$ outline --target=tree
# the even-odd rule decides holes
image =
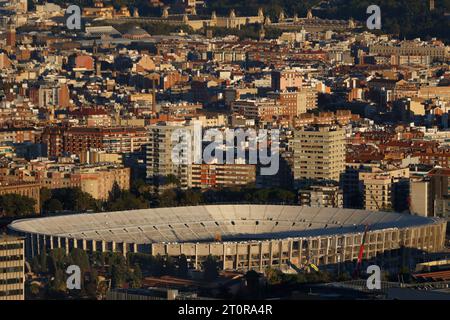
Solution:
[[[87,254],[84,250],[77,248],[75,248],[71,250],[70,255],[70,263],[79,266],[82,272],[86,272],[90,270],[90,265],[89,258]]]
[[[277,284],[279,284],[282,280],[282,275],[283,275],[281,271],[277,269],[269,268],[266,270],[266,274],[267,282],[272,285]]]
[[[188,268],[188,262],[186,257],[184,254],[180,256],[178,263],[178,276],[183,278],[187,278],[189,269]]]
[[[249,292],[250,296],[254,298],[258,298],[259,297],[260,289],[259,280],[260,282],[260,274],[253,270],[249,270],[245,275],[246,285]]]
[[[66,261],[66,254],[64,249],[60,248],[57,248],[50,251],[48,256],[49,262],[49,272],[55,274],[57,270],[66,268],[65,267]]]
[[[34,214],[35,210],[36,200],[28,197],[17,194],[7,194],[0,196],[0,211],[3,215],[11,217],[18,216],[25,216]]]
[[[204,279],[207,281],[213,281],[217,279],[219,275],[219,266],[216,259],[212,255],[208,255],[206,259],[203,264],[204,274]]]
[[[100,211],[100,205],[99,201],[95,200],[89,193],[84,192],[79,188],[63,188],[59,189],[52,190],[52,199],[56,199],[63,204],[63,209],[65,210],[77,212],[85,212],[89,210]]]
[[[57,269],[55,273],[55,275],[52,281],[51,280],[50,290],[54,292],[52,293],[59,295],[66,292],[66,286],[64,274],[63,270],[59,269]]]
[[[96,299],[97,295],[97,289],[98,285],[97,281],[98,275],[97,271],[94,269],[92,269],[90,273],[90,276],[88,282],[87,280],[84,286],[86,295],[91,299]]]
[[[116,288],[122,287],[126,279],[127,272],[124,266],[120,264],[115,264],[111,266],[111,279],[112,285],[115,289]]]
[[[168,174],[163,180],[165,185],[174,185],[178,187],[180,186],[180,180],[174,175],[172,174]]]
[[[194,190],[190,189],[185,191],[179,190],[177,197],[178,199],[178,204],[184,206],[195,206],[202,202],[202,196],[201,192]]]
[[[45,187],[44,187],[40,189],[40,193],[41,209],[42,210],[47,201],[49,201],[52,197],[52,191],[49,189]]]
[[[167,256],[165,260],[164,267],[164,273],[168,275],[172,275],[172,276],[176,274],[176,267],[174,259],[170,256]]]
[[[46,253],[44,252],[42,252],[39,256],[39,263],[40,271],[46,273],[44,272],[48,272],[48,266],[47,262],[48,258]]]
[[[38,284],[34,283],[33,282],[30,286],[29,290],[31,294],[35,297],[38,297],[40,292],[40,288]]]
[[[151,274],[154,276],[158,277],[164,274],[164,260],[162,256],[158,254],[156,257],[155,256],[151,265]]]
[[[132,183],[131,190],[131,191],[135,196],[140,197],[141,197],[147,200],[151,200],[153,197],[153,192],[152,192],[154,188],[152,185],[146,184],[144,180],[140,179],[138,179]]]
[[[135,195],[128,191],[123,191],[119,197],[114,200],[109,201],[106,205],[106,208],[110,211],[121,211],[128,210],[145,209],[149,207],[148,202],[144,199],[140,197],[135,196]]]
[[[63,211],[63,204],[57,199],[50,199],[46,204],[45,206],[46,210],[44,211],[51,213],[56,213],[62,211]]]
[[[141,269],[139,265],[136,265],[134,268],[133,272],[131,274],[131,279],[130,284],[131,288],[140,288],[142,285],[142,281],[143,277]]]
[[[157,204],[160,207],[168,207],[172,206],[177,203],[177,195],[175,191],[171,189],[167,190],[166,190],[158,197]]]
[[[119,199],[122,195],[122,191],[120,188],[120,187],[116,181],[114,181],[111,191],[110,190],[109,195],[108,202],[113,202]]]

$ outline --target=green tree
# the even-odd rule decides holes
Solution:
[[[50,290],[57,294],[65,293],[66,291],[66,283],[64,274],[63,270],[59,269],[57,269],[55,273],[55,275],[52,281],[51,280]]]
[[[0,214],[10,217],[31,215],[35,213],[36,200],[28,197],[17,194],[6,194],[1,196],[0,197]]]
[[[259,298],[260,296],[260,274],[253,270],[249,270],[245,275],[246,286],[249,293],[250,297],[255,298]]]
[[[188,262],[186,257],[184,254],[180,256],[178,263],[178,276],[182,278],[187,278],[188,276],[189,269],[188,268]]]
[[[75,248],[71,250],[70,255],[70,263],[79,266],[82,272],[86,272],[90,270],[90,265],[89,258],[86,252],[86,251],[83,250],[79,248]]]
[[[151,274],[154,276],[158,277],[164,274],[164,260],[162,256],[158,254],[153,260],[152,264],[151,265]]]
[[[119,199],[122,195],[122,191],[120,188],[120,187],[116,181],[114,181],[111,191],[109,193],[108,202],[113,202]]]
[[[142,281],[143,277],[141,269],[139,265],[136,265],[134,268],[133,272],[131,273],[131,277],[130,286],[133,288],[140,288],[142,285]]]
[[[126,268],[123,265],[119,264],[115,264],[111,266],[111,279],[112,285],[114,288],[118,288],[122,287],[126,280],[127,272]]]
[[[162,207],[168,207],[173,206],[173,205],[178,203],[177,200],[177,195],[175,191],[171,189],[167,190],[165,190],[158,198],[157,202],[157,206]]]
[[[61,189],[56,189],[52,191],[52,199],[56,199],[60,201],[63,205],[63,209],[65,210],[77,212],[85,212],[89,210],[100,211],[100,203],[96,200],[88,193],[84,192],[79,188],[63,188]]]
[[[44,206],[48,200],[49,201],[52,197],[52,193],[51,190],[45,187],[44,187],[40,189],[40,193],[41,211],[44,207]]]
[[[109,211],[122,211],[126,210],[145,209],[149,207],[148,202],[144,199],[140,197],[135,196],[135,195],[128,191],[123,191],[119,197],[114,200],[107,202],[106,207]]]
[[[204,279],[207,281],[213,281],[217,279],[219,275],[219,266],[217,261],[216,258],[209,254],[203,264],[204,274]]]
[[[46,203],[45,207],[45,211],[51,213],[55,213],[63,211],[63,204],[57,199],[51,199]]]
[[[38,284],[34,283],[33,282],[30,286],[29,290],[32,296],[34,297],[38,297],[40,293],[40,288]]]
[[[60,270],[65,269],[66,259],[66,254],[64,249],[60,248],[57,248],[50,251],[48,257],[49,262],[48,264],[49,272],[53,274],[55,274],[57,270]]]
[[[269,268],[268,268],[265,273],[266,274],[267,282],[272,285],[277,284],[279,284],[282,280],[282,275],[283,275],[281,271],[277,269]]]

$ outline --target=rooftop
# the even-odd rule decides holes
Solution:
[[[376,230],[390,228],[404,228],[419,225],[435,223],[434,219],[388,212],[374,212],[361,210],[330,208],[316,208],[297,206],[265,205],[208,205],[210,206],[181,207],[150,209],[116,212],[71,215],[14,221],[8,228],[19,232],[42,234],[79,239],[111,241],[142,244],[155,243],[198,242],[213,241],[219,233],[224,241],[276,239],[363,232],[366,225],[370,225],[370,230]]]

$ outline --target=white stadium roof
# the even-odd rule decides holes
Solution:
[[[330,208],[316,208],[296,206],[256,205],[208,205],[210,206],[178,207],[150,209],[103,213],[70,215],[22,220],[14,221],[8,228],[18,232],[90,240],[100,240],[141,244],[179,242],[195,242],[212,241],[219,233],[224,241],[243,240],[277,239],[362,232],[367,224],[373,230],[396,228],[404,228],[435,223],[434,219],[389,212],[374,212],[361,210]]]

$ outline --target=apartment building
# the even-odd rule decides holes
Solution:
[[[9,128],[7,129],[0,129],[0,143],[18,143],[31,142],[35,142],[38,136],[38,130],[34,128]]]
[[[191,170],[190,187],[195,188],[200,188],[204,189],[209,188],[218,188],[240,186],[254,184],[256,180],[256,165],[240,164],[192,164]]]
[[[417,215],[429,217],[448,217],[450,214],[450,169],[444,168],[435,168],[428,173],[425,177],[411,181],[410,190],[410,212]]]
[[[25,278],[24,269],[24,240],[20,238],[3,235],[0,235],[0,300],[24,300],[24,282]]]
[[[383,170],[379,169],[375,169],[371,172],[359,172],[359,179],[361,183],[362,189],[364,208],[371,211],[382,211],[391,210],[401,212],[408,209],[409,187],[409,171],[408,167],[403,169]]]
[[[275,117],[280,115],[283,107],[277,100],[266,98],[262,98],[255,100],[238,100],[232,103],[232,111],[237,113],[243,116],[248,119],[263,120],[269,120]]]
[[[169,176],[174,176],[179,180],[181,187],[186,188],[190,185],[190,173],[192,160],[189,153],[187,152],[189,143],[192,147],[188,149],[193,151],[194,125],[184,125],[180,123],[171,123],[169,122],[150,126],[148,130],[148,143],[146,147],[146,164],[147,180],[151,183],[157,185],[165,185],[165,179]],[[177,155],[180,159],[179,163],[174,162],[172,158],[172,153],[177,145],[180,146]]]
[[[286,69],[284,70],[276,70],[272,71],[271,78],[272,90],[280,92],[289,89],[293,89],[293,88],[297,89],[301,88],[302,84],[303,77],[300,71],[292,69]]]
[[[40,86],[38,92],[38,105],[43,108],[48,107],[53,107],[57,106],[58,107],[65,108],[69,106],[70,100],[70,96],[69,89],[67,84],[61,84],[57,83],[55,84],[45,84]]]
[[[44,130],[41,136],[41,140],[47,147],[47,155],[49,158],[53,158],[62,157],[64,150],[64,144],[63,140],[64,132],[64,128],[56,126],[51,127],[47,126]]]
[[[117,184],[121,190],[130,190],[130,168],[114,167],[108,166],[110,167],[91,168],[87,167],[75,172],[73,175],[79,178],[81,190],[90,194],[94,199],[101,200],[107,200],[110,192],[113,188],[114,184]]]
[[[268,94],[268,97],[275,100],[281,106],[279,111],[280,115],[287,116],[291,118],[300,116],[300,115],[305,113],[309,110],[317,108],[317,91],[313,89],[309,88],[304,88],[299,91],[295,91],[273,92]]]
[[[433,204],[431,190],[431,183],[429,179],[415,179],[410,181],[410,198],[409,209],[411,214],[416,215],[427,217],[428,216],[433,216]]]
[[[342,190],[337,186],[311,186],[310,188],[301,190],[299,192],[299,204],[304,206],[313,207],[324,207],[339,208],[343,208],[343,194]]]
[[[293,145],[294,155],[294,179],[297,184],[302,180],[330,180],[339,181],[340,175],[345,170],[345,129],[335,126],[326,126],[314,125],[316,126],[306,127],[295,132]]]
[[[361,185],[361,181],[359,179],[359,174],[362,172],[372,172],[372,169],[378,167],[378,165],[354,163],[347,163],[345,170],[342,174],[340,180],[340,185],[343,190],[344,208],[349,208],[360,209],[364,208],[363,197],[363,189]]]
[[[96,199],[103,200],[107,199],[112,188],[115,182],[123,190],[129,190],[130,186],[130,168],[126,168],[119,164],[107,163],[87,165],[79,165],[72,163],[63,163],[43,162],[35,162],[23,168],[18,167],[14,174],[26,173],[26,178],[33,179],[33,182],[21,182],[21,190],[16,190],[10,185],[9,193],[19,193],[39,200],[39,188],[44,187],[50,189],[75,188],[81,188],[81,190],[88,193]],[[0,194],[5,187],[0,185]],[[17,179],[23,179],[23,176],[18,176]],[[40,204],[38,200],[37,206]]]
[[[91,149],[98,149],[103,150],[109,153],[130,153],[140,150],[148,141],[148,136],[145,127],[116,127],[112,128],[86,127],[73,127],[68,129],[64,133],[64,152],[79,155]]]

